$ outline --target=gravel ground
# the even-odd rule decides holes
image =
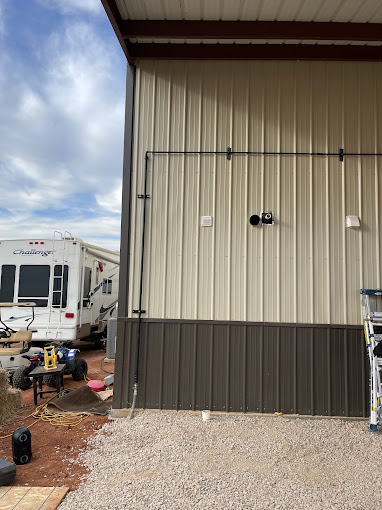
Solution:
[[[367,429],[367,421],[348,421],[337,419],[312,419],[224,414],[212,415],[209,422],[202,422],[201,413],[145,410],[136,412],[134,420],[121,419],[108,422],[90,442],[88,447],[79,457],[91,471],[87,481],[81,484],[79,489],[68,494],[58,510],[152,509],[310,509],[342,508],[351,509],[376,509],[382,492],[382,432],[370,433]]]

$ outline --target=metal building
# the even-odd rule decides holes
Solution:
[[[368,374],[361,323],[359,289],[380,287],[382,143],[382,10],[379,0],[329,0],[249,1],[199,0],[101,0],[127,58],[127,85],[119,314],[114,409],[127,408],[132,401],[134,384],[138,375],[138,407],[361,416],[366,415]]]

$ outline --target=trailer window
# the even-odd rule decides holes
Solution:
[[[50,265],[21,265],[20,268],[18,297],[20,302],[24,302],[31,301],[35,302],[37,307],[46,307],[48,303],[49,289],[50,269]]]
[[[3,265],[1,274],[0,295],[0,302],[13,302],[14,298],[15,273],[16,266],[14,265]]]
[[[52,306],[55,307],[65,308],[67,305],[67,299],[68,277],[68,265],[55,265],[54,270],[53,285],[53,289]]]
[[[112,292],[112,280],[110,279],[104,279],[103,282],[102,289],[102,293],[105,294],[111,294]]]

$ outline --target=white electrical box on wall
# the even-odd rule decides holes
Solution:
[[[202,216],[201,219],[201,226],[204,227],[211,227],[212,225],[212,216]]]
[[[346,227],[349,228],[355,229],[360,227],[360,220],[358,216],[351,215],[347,215],[349,216],[346,216]]]

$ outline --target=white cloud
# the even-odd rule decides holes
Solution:
[[[2,114],[0,121],[0,174],[7,179],[2,179],[3,196],[8,197],[12,196],[32,209],[44,208],[54,202],[56,207],[63,206],[68,190],[80,193],[90,192],[99,196],[105,188],[105,179],[111,183],[122,176],[124,104],[123,67],[116,53],[99,37],[94,29],[86,23],[76,22],[69,25],[51,35],[37,56],[39,69],[30,70],[22,65],[13,65],[11,57],[0,56],[0,110]],[[97,203],[108,211],[117,212],[117,208],[101,200]],[[12,210],[11,201],[3,200],[1,205]],[[29,205],[25,201],[27,189],[30,198]],[[45,201],[40,199],[47,192]]]
[[[122,194],[122,183],[120,179],[114,186],[109,186],[105,184],[102,194],[100,193],[95,195],[96,200],[98,204],[103,210],[111,212],[120,214],[121,210]]]
[[[33,119],[38,117],[44,114],[45,106],[43,101],[36,92],[29,89],[26,89],[20,98],[19,111],[20,116],[26,121],[29,119]]]
[[[80,127],[77,136],[77,142],[81,148],[96,165],[111,165],[105,159],[105,154],[110,154],[112,147],[116,148],[116,141],[118,141],[118,147],[122,147],[124,112],[124,94],[115,90],[115,73],[119,64],[110,52],[110,49],[86,23],[78,23],[67,27],[64,36],[57,33],[51,36],[46,56],[50,61],[54,61],[55,65],[50,67],[44,85],[44,90],[52,108],[72,123],[74,128]],[[64,46],[66,51],[61,51]]]
[[[52,238],[54,231],[59,231],[63,233],[66,231],[72,233],[73,236],[81,238],[86,242],[114,250],[119,250],[120,222],[118,217],[98,216],[90,219],[85,217],[70,217],[65,219],[47,218],[25,214],[25,213],[11,215],[1,226],[1,239],[7,239]]]
[[[0,37],[3,37],[5,34],[5,17],[4,8],[4,4],[0,3]]]
[[[102,12],[103,8],[100,0],[38,0],[39,3],[45,7],[59,10],[63,14],[71,14],[76,13],[79,11],[85,11],[94,14],[98,14]]]
[[[8,18],[7,13],[9,6],[9,0],[0,0],[0,39],[4,38],[6,36],[7,32],[7,24]]]
[[[7,208],[9,212],[32,211],[45,210],[51,208],[56,208],[58,204],[64,204],[68,196],[76,192],[75,180],[71,176],[67,169],[56,167],[55,172],[48,176],[39,166],[32,162],[29,162],[17,156],[10,157],[8,170],[4,172],[8,177],[6,186],[3,186],[9,191],[6,195],[6,199],[2,201],[2,206]]]
[[[55,31],[45,36],[39,34],[26,59],[23,50],[0,51],[0,175],[2,191],[1,209],[6,210],[0,216],[0,238],[35,237],[50,237],[54,230],[67,230],[89,242],[117,249],[119,245],[124,112],[124,83],[125,61],[115,38],[103,39],[95,25],[73,17],[69,23],[62,17]],[[59,3],[92,11],[97,2],[74,0],[63,2]]]

